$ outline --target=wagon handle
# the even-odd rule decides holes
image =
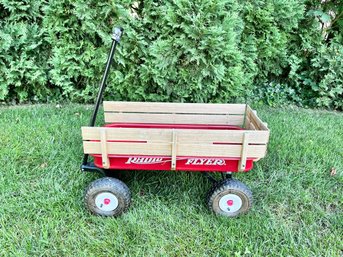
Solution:
[[[106,87],[106,83],[110,69],[113,59],[114,54],[116,49],[116,47],[119,43],[123,32],[123,28],[119,27],[115,27],[113,30],[112,37],[112,43],[110,51],[108,55],[108,56],[105,69],[100,85],[100,87],[96,100],[93,113],[89,124],[90,127],[94,127],[99,107],[103,97],[103,93],[104,93]],[[83,163],[83,165],[87,165],[88,159],[88,154],[84,154]]]
[[[119,27],[115,27],[113,30],[112,37],[112,39],[118,43],[119,43],[123,32],[123,28]]]
[[[117,27],[113,29],[112,38],[112,43],[109,55],[108,56],[104,73],[100,84],[100,88],[96,101],[92,117],[90,121],[90,125],[91,127],[95,125],[96,118],[98,111],[102,98],[104,92],[106,87],[106,83],[111,65],[113,60],[114,52],[115,54],[116,47],[120,40],[123,30],[122,28],[118,27]]]

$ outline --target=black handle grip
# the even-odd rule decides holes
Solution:
[[[123,32],[123,28],[119,27],[115,27],[113,30],[112,39],[119,43],[121,37]]]

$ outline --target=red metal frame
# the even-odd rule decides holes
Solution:
[[[176,170],[181,171],[191,171],[214,172],[237,172],[238,170],[239,158],[208,157],[177,156],[176,163]],[[171,170],[171,156],[157,156],[135,155],[109,155],[110,165],[109,169],[118,170]],[[168,129],[195,129],[218,130],[243,130],[241,127],[225,125],[181,124],[157,124],[135,123],[113,123],[105,125],[105,127],[116,128],[154,128],[159,129],[163,128]],[[95,167],[102,168],[102,158],[100,154],[93,154]],[[246,167],[245,172],[252,170],[254,159],[249,158],[246,163]],[[124,141],[127,142],[137,142],[146,143],[146,141]],[[230,144],[234,145],[236,143],[228,143],[230,142],[224,144]]]

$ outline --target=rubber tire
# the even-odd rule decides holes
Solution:
[[[125,183],[115,178],[109,177],[103,177],[92,182],[85,191],[84,201],[86,206],[92,214],[98,215],[100,216],[117,217],[127,211],[130,205],[131,199],[131,193],[129,189]],[[111,211],[104,211],[99,209],[95,204],[95,199],[98,194],[104,192],[108,192],[112,193],[116,196],[118,200],[118,204],[117,208]]]
[[[214,186],[208,193],[207,202],[209,209],[215,213],[215,214],[230,217],[236,217],[239,215],[247,213],[251,207],[253,202],[252,193],[248,187],[240,181],[233,179],[227,179]],[[219,205],[219,201],[221,197],[229,193],[238,195],[242,201],[242,207],[238,211],[231,213],[227,213],[220,209]]]

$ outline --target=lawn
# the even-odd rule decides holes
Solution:
[[[343,217],[342,212],[343,158],[343,113],[301,109],[293,107],[279,108],[258,107],[258,114],[269,124],[271,135],[267,157],[257,163],[251,172],[234,176],[250,187],[254,195],[254,206],[248,214],[235,219],[215,216],[208,211],[204,198],[211,184],[199,173],[189,173],[140,171],[121,173],[121,179],[130,187],[133,196],[132,205],[128,212],[118,219],[91,216],[83,206],[83,192],[89,183],[101,175],[79,172],[82,155],[80,126],[87,124],[92,110],[90,106],[74,105],[34,105],[36,106],[0,107],[0,159],[2,164],[0,180],[0,256],[198,256],[343,256]]]

